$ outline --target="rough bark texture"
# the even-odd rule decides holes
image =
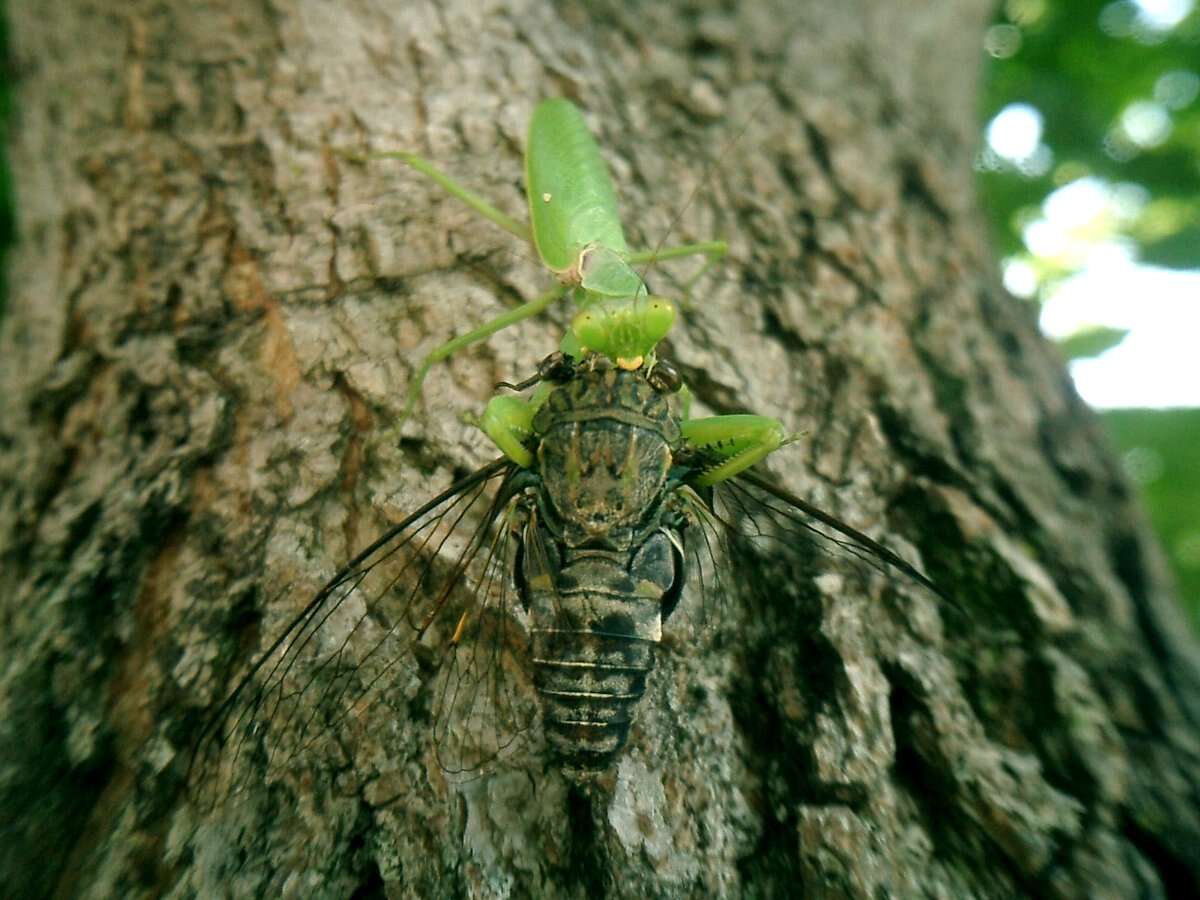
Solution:
[[[971,183],[979,36],[991,3],[764,2],[630,6],[521,2],[132,2],[118,5],[10,3],[18,117],[12,148],[21,231],[0,351],[0,551],[4,617],[0,701],[0,881],[10,896],[522,896],[1185,897],[1200,893],[1197,644],[1186,634],[1126,480],[1029,314],[997,288]],[[633,243],[729,237],[731,260],[704,281],[669,347],[707,409],[775,414],[807,437],[774,457],[773,468],[797,492],[904,549],[959,599],[961,613],[906,585],[842,586],[785,558],[749,571],[715,627],[679,630],[667,644],[629,747],[608,784],[584,793],[535,761],[459,787],[446,784],[404,694],[342,736],[353,764],[334,774],[315,764],[201,815],[182,790],[182,769],[205,713],[320,581],[403,512],[495,452],[459,414],[480,409],[495,381],[523,376],[557,342],[567,311],[516,328],[436,369],[401,443],[387,433],[415,361],[427,347],[545,287],[531,253],[395,163],[350,163],[336,150],[415,148],[515,214],[521,210],[521,150],[531,105],[552,93],[579,100],[613,166]],[[658,293],[676,291],[674,272],[654,272]]]

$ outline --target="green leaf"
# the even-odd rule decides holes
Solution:
[[[1106,429],[1122,453],[1127,473],[1138,485],[1152,524],[1161,541],[1175,575],[1180,597],[1195,627],[1200,631],[1200,467],[1197,463],[1196,437],[1200,432],[1200,409],[1126,409],[1105,411],[1101,415]]]
[[[1096,357],[1121,343],[1128,334],[1129,330],[1104,326],[1088,326],[1077,331],[1068,337],[1058,340],[1057,345],[1063,356],[1069,361]]]
[[[1167,268],[1184,269],[1195,268],[1200,262],[1200,226],[1196,226],[1166,236],[1158,240],[1144,243],[1141,248],[1141,262],[1148,264]]]

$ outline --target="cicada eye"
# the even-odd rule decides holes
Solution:
[[[564,383],[574,377],[574,361],[568,356],[560,351],[549,354],[538,366],[538,377],[542,380]]]
[[[670,362],[659,359],[647,375],[647,381],[653,388],[661,393],[675,393],[682,387],[682,378],[679,372]]]

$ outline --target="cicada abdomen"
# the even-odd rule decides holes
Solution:
[[[542,702],[545,734],[550,747],[567,769],[605,769],[625,746],[636,705],[644,694],[666,612],[672,608],[681,578],[676,550],[665,532],[657,530],[631,551],[569,550],[560,558],[556,547],[541,561],[527,554],[524,567],[530,611],[534,683]]]

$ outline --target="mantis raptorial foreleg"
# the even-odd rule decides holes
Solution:
[[[681,433],[686,443],[691,447],[717,454],[722,460],[709,468],[696,480],[696,484],[702,486],[712,485],[730,478],[754,464],[790,440],[780,421],[769,417],[749,414],[739,414],[685,420],[681,422]]]
[[[477,424],[506,456],[521,466],[527,468],[533,463],[533,455],[525,444],[533,434],[533,418],[557,385],[551,382],[542,381],[528,400],[512,394],[499,394],[492,397]]]

